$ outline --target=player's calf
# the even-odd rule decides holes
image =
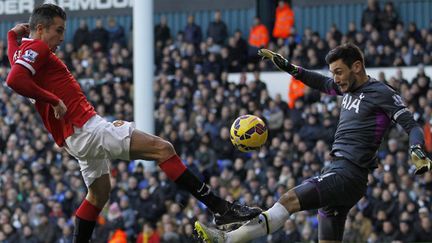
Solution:
[[[97,218],[100,212],[108,200],[111,188],[109,174],[105,174],[95,180],[89,187],[89,192],[84,200],[76,212],[75,223],[75,227],[74,231],[73,240],[76,243],[85,242],[89,242],[96,223]]]

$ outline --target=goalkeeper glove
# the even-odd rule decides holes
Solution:
[[[292,64],[286,59],[281,55],[270,50],[266,49],[262,49],[258,50],[258,55],[262,57],[264,59],[269,59],[274,63],[276,67],[282,71],[285,71],[294,76],[299,73],[298,72],[298,67]]]
[[[428,171],[432,170],[432,161],[428,158],[423,150],[420,145],[412,145],[410,148],[411,161],[415,166],[416,167],[415,174],[417,175],[421,175]]]

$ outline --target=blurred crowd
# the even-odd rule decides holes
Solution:
[[[217,11],[205,34],[190,15],[184,31],[173,36],[164,18],[155,28],[156,64],[154,90],[155,97],[154,110],[156,134],[170,140],[186,166],[208,183],[218,195],[229,200],[266,209],[273,205],[283,193],[297,185],[305,179],[319,174],[321,169],[330,162],[329,152],[338,120],[340,101],[335,97],[324,96],[310,89],[289,108],[281,96],[270,97],[265,83],[260,76],[260,71],[274,68],[267,62],[260,62],[241,32],[236,30],[232,36]],[[4,41],[0,44],[0,243],[23,242],[72,242],[74,211],[87,193],[76,160],[55,144],[45,130],[31,102],[11,91],[4,83],[9,68]],[[111,161],[111,199],[100,215],[94,235],[94,242],[195,242],[192,223],[197,220],[211,225],[212,218],[205,206],[177,187],[156,167],[136,161]],[[408,137],[400,127],[393,126],[378,153],[379,168],[369,175],[368,193],[350,212],[346,223],[345,240],[351,242],[432,241],[432,173],[414,177],[408,154]],[[334,25],[324,38],[307,28],[303,36],[298,36],[294,29],[287,39],[270,39],[268,47],[281,53],[297,64],[310,68],[324,68],[323,58],[329,49],[348,40],[354,41],[364,50],[367,66],[399,66],[431,63],[432,30],[418,30],[412,22],[406,26],[399,21],[392,4],[388,3],[381,12],[376,5],[369,5],[363,14],[362,29],[357,31],[353,22],[348,33],[342,34]],[[80,83],[97,112],[108,120],[133,120],[132,56],[129,33],[112,18],[105,24],[99,20],[91,31],[84,21],[76,31],[73,40],[57,53]],[[377,77],[400,91],[417,121],[424,127],[428,154],[432,153],[432,92],[430,78],[421,67],[414,80],[405,80],[401,70],[396,77]],[[254,114],[264,118],[269,128],[269,142],[259,151],[251,153],[240,153],[229,143],[229,127],[237,115]],[[317,240],[317,226],[316,211],[293,214],[281,230],[253,242],[313,242]],[[248,80],[244,72],[238,83],[228,80],[228,72],[252,71],[255,78]],[[387,14],[392,18],[383,18]]]

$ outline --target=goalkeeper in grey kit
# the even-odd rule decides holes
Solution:
[[[377,167],[376,161],[376,154],[385,132],[390,127],[391,121],[400,124],[409,135],[411,161],[416,168],[415,174],[419,175],[431,170],[432,162],[425,154],[423,150],[424,138],[422,130],[414,120],[399,94],[391,87],[368,76],[365,69],[363,55],[359,48],[352,44],[345,44],[335,48],[328,53],[326,58],[332,78],[293,65],[282,56],[266,49],[261,49],[258,54],[264,58],[270,59],[280,70],[287,72],[308,86],[330,95],[339,95],[343,96],[339,122],[331,152],[332,161],[328,166],[324,167],[321,175],[308,179],[301,184],[285,193],[272,207],[255,218],[234,231],[226,232],[211,228],[196,222],[195,227],[200,237],[206,242],[246,242],[264,235],[272,233],[281,228],[290,215],[296,212],[304,210],[318,209],[319,237],[319,242],[342,242],[345,222],[348,212],[366,193],[368,173]]]

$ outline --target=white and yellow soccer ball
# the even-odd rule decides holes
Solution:
[[[257,150],[266,142],[268,135],[268,129],[263,120],[256,116],[252,115],[242,115],[235,120],[231,127],[230,132],[230,138],[232,143],[239,151],[244,152],[249,152]]]

